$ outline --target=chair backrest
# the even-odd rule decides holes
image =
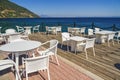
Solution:
[[[21,78],[18,71],[17,67],[14,61],[10,60],[0,60],[0,71],[14,66],[16,71],[17,77],[18,75],[19,80],[21,80]]]
[[[24,28],[20,26],[16,26],[18,32],[24,32]]]
[[[61,26],[57,26],[56,31],[62,32],[61,31]]]
[[[12,67],[16,64],[11,60],[0,60],[0,70],[3,70],[10,67]]]
[[[49,50],[55,54],[57,54],[57,50],[58,40],[53,39],[55,40],[50,40],[50,46]]]
[[[40,50],[38,48],[37,51],[40,55],[53,55],[57,54],[57,50],[58,40],[53,39],[53,40],[48,41],[42,44],[41,45],[41,46],[45,45],[49,43],[49,48],[46,49],[42,51],[38,51]]]
[[[9,42],[13,41],[17,39],[21,39],[21,35],[10,35],[8,39],[8,43]]]
[[[46,28],[46,31],[48,31],[48,26],[44,27]]]
[[[110,40],[114,38],[115,34],[113,32],[112,34],[108,34],[107,36],[107,40]]]
[[[80,27],[80,32],[82,33],[86,33],[85,32],[86,27],[82,27],[81,29]]]
[[[68,27],[68,32],[72,33],[70,32],[72,32],[72,27]]]
[[[27,74],[30,73],[35,72],[39,70],[44,70],[49,68],[49,56],[48,55],[45,55],[41,56],[29,58],[24,59],[26,68],[26,72]]]
[[[6,28],[5,33],[9,34],[13,34],[17,32],[16,31],[15,29],[7,29]]]
[[[92,39],[87,39],[86,42],[85,48],[89,48],[94,47],[95,42],[95,38],[90,38]]]
[[[81,33],[81,28],[76,28],[75,31],[77,34],[78,32]]]
[[[88,35],[93,35],[93,29],[88,29]]]
[[[100,28],[95,28],[95,32],[96,32],[100,31]]]
[[[70,33],[66,32],[63,32],[62,35],[62,41],[65,41],[69,40],[70,36]]]
[[[36,25],[38,26],[34,26],[33,29],[34,30],[38,30],[39,32],[39,29],[40,25]]]
[[[51,31],[53,29],[47,26],[46,27],[46,31]]]

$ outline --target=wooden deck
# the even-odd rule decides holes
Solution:
[[[50,76],[51,80],[94,80],[92,78],[81,72],[75,68],[67,64],[66,61],[65,61],[61,58],[59,57],[58,59],[60,63],[59,67],[58,64],[57,66],[55,59],[54,61],[54,57],[53,60],[50,60],[50,67],[49,68],[50,72]],[[38,72],[34,72],[36,73],[29,74],[29,80],[48,80],[47,71],[40,71]],[[12,73],[10,68],[2,71],[0,71],[0,80],[15,80],[15,75],[14,77],[13,71]],[[5,53],[1,54],[0,55],[1,56],[3,57],[1,59],[6,56],[2,54],[4,54]],[[22,80],[26,80],[26,78],[24,77],[22,77]]]
[[[114,47],[111,43],[111,45],[109,48],[106,43],[104,44],[95,44],[95,50],[96,56],[93,56],[92,51],[91,49],[88,49],[88,61],[85,57],[85,53],[83,52],[79,53],[76,55],[75,53],[66,51],[66,47],[65,44],[61,50],[60,45],[59,43],[58,47],[58,55],[76,64],[76,65],[74,65],[72,64],[65,64],[65,62],[61,59],[59,59],[61,65],[59,66],[50,62],[50,72],[54,72],[49,74],[51,75],[51,80],[91,80],[91,77],[93,77],[94,79],[95,80],[99,80],[98,78],[94,78],[97,76],[90,75],[92,74],[79,68],[80,67],[84,68],[84,69],[89,71],[104,79],[105,80],[120,80],[120,68],[118,68],[120,64],[120,44],[116,44],[118,43],[116,41]],[[61,43],[61,36],[60,34],[56,35],[46,35],[42,33],[39,33],[35,34],[29,35],[30,39],[35,40],[42,42],[49,41],[47,40],[56,39],[60,41],[58,42]],[[13,80],[13,75],[10,71],[10,73],[3,75],[0,74],[0,80]],[[31,78],[28,79],[32,80],[36,80],[41,79],[39,80],[43,80],[45,79],[40,77],[39,73],[34,73],[39,75],[36,75],[32,74],[28,76]],[[44,76],[44,71],[43,73],[43,77],[45,77],[46,80],[47,78],[47,76]],[[6,57],[3,55],[3,57],[0,56],[1,58]],[[85,76],[85,78],[83,77],[80,76]],[[77,65],[79,67],[77,67],[75,66]],[[71,66],[70,66],[68,65],[72,65]],[[58,72],[55,71],[57,70]],[[89,75],[90,77],[88,77]],[[56,68],[53,68],[54,67]],[[12,76],[9,76],[10,75]]]
[[[72,62],[78,65],[79,66],[80,66],[93,73],[106,80],[120,80],[120,72],[119,68],[118,68],[120,64],[119,65],[120,61],[120,44],[116,44],[118,43],[116,41],[114,47],[111,42],[110,46],[111,45],[109,48],[107,45],[107,43],[103,44],[95,44],[95,50],[96,56],[93,56],[92,51],[91,49],[88,49],[88,59],[89,57],[88,61],[85,57],[85,53],[84,52],[80,53],[77,54],[77,55],[72,52],[69,52],[65,50],[66,46],[63,46],[63,49],[60,48],[60,44],[59,44],[58,48],[58,54],[63,57]],[[43,42],[47,41],[51,39],[56,39],[60,41],[60,42],[58,43],[61,43],[61,36],[60,34],[56,35],[47,35],[39,33],[37,34],[31,35],[30,38],[34,40],[37,40]]]

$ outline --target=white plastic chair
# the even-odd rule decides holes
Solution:
[[[19,26],[16,26],[18,32],[23,33],[25,32],[23,27]]]
[[[36,25],[38,26],[34,26],[33,29],[33,34],[35,31],[39,32],[39,29],[40,25]]]
[[[0,71],[11,67],[12,69],[13,65],[15,67],[16,75],[17,75],[19,80],[21,80],[21,77],[20,76],[16,65],[15,62],[14,62],[11,60],[0,60]]]
[[[86,27],[82,27],[81,29],[80,27],[80,32],[81,34],[85,35],[85,31]]]
[[[75,32],[73,28],[72,27],[68,27],[68,32],[72,34],[76,33]]]
[[[70,32],[72,34],[76,35],[81,33],[81,28],[77,27],[68,27],[68,32]]]
[[[53,33],[57,35],[57,28],[55,27],[50,27],[46,26],[46,34]]]
[[[9,44],[11,42],[16,42],[17,39],[18,41],[22,40],[21,37],[21,35],[16,34],[14,35],[10,35],[8,39]]]
[[[57,26],[56,30],[57,32],[61,32],[61,26]]]
[[[93,36],[94,34],[93,33],[93,29],[88,29],[88,36]]]
[[[7,34],[15,34],[16,32],[16,30],[14,29],[6,29],[5,32]]]
[[[6,42],[6,38],[4,37],[0,34],[0,43],[5,42]]]
[[[120,36],[120,31],[116,33],[118,34],[113,37],[115,37],[115,41],[116,39],[119,45],[120,42],[120,38],[119,40]]]
[[[21,38],[28,40],[29,40],[28,34],[25,33],[24,27],[16,26],[17,27],[17,31],[21,33],[23,33],[23,35],[21,35]]]
[[[95,28],[95,32],[99,32],[100,30],[100,28]]]
[[[77,28],[75,31],[75,34],[81,34],[81,28]]]
[[[108,34],[107,37],[108,46],[110,47],[110,43],[109,43],[111,39],[113,43],[114,46],[114,38],[115,34],[114,33],[112,34]]]
[[[68,32],[71,33],[72,32],[71,27],[68,27]]]
[[[57,50],[58,40],[51,40],[49,41],[48,41],[42,44],[41,46],[45,45],[46,44],[50,43],[49,48],[45,49],[47,50],[41,50],[43,51],[39,50],[39,49],[38,47],[37,52],[41,55],[45,55],[54,56],[56,60],[58,65],[59,65],[59,62],[57,56]]]
[[[40,56],[36,57],[28,58],[23,59],[23,63],[25,66],[26,76],[26,80],[28,80],[28,74],[39,71],[46,70],[47,70],[48,76],[48,80],[50,80],[49,67],[49,56],[47,55],[43,55],[45,56]]]
[[[87,38],[86,43],[82,43],[78,45],[81,47],[83,47],[84,50],[86,55],[86,59],[88,59],[87,50],[89,48],[93,48],[93,55],[95,56],[94,43],[95,45],[95,38],[91,38],[93,39],[88,39]]]
[[[66,32],[63,32],[62,35],[62,40],[61,49],[62,47],[64,42],[67,42],[67,50],[69,50],[68,46],[70,38],[70,33]]]

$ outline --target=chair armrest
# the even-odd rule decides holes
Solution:
[[[43,43],[42,42],[41,46],[46,44],[50,42],[51,41],[48,41]]]
[[[70,34],[70,36],[74,37],[73,36],[75,35]]]

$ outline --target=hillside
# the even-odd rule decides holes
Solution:
[[[20,6],[14,3],[9,1],[10,0],[0,0],[0,18],[38,18],[39,16],[28,10],[27,9]]]

